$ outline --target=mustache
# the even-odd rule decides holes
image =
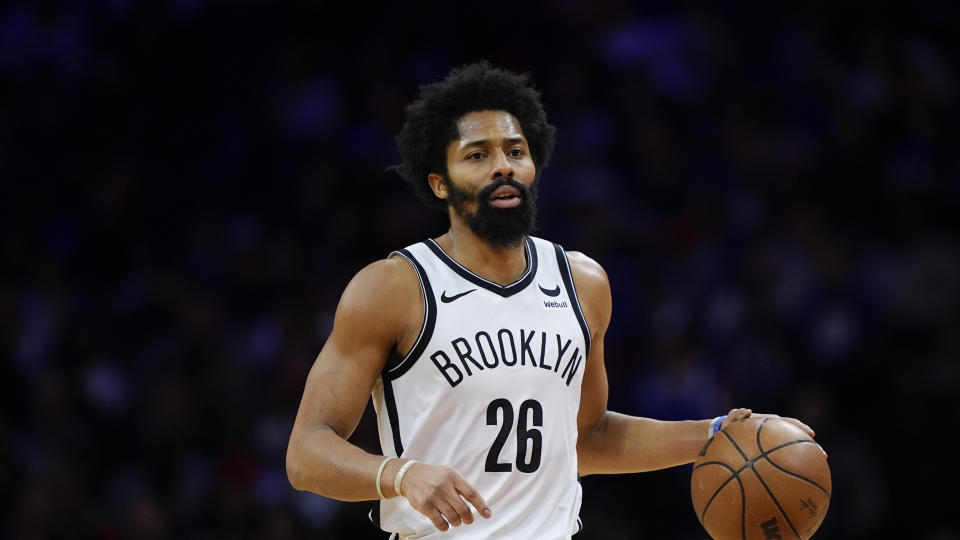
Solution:
[[[523,200],[530,200],[532,190],[526,186],[526,185],[511,177],[506,177],[497,180],[486,186],[477,193],[477,201],[481,203],[488,200],[495,190],[503,186],[510,186],[515,188],[521,193]]]

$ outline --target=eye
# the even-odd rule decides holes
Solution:
[[[471,153],[467,155],[467,159],[470,160],[478,160],[483,158],[484,156],[483,152],[477,151]]]
[[[526,154],[524,152],[521,148],[517,147],[519,148],[514,148],[510,150],[509,155],[512,157],[517,158],[521,157]]]

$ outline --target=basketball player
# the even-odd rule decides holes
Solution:
[[[292,486],[344,501],[379,500],[379,526],[401,538],[480,538],[563,539],[578,532],[581,489],[577,475],[647,471],[691,463],[708,438],[728,422],[751,416],[750,409],[738,409],[712,420],[666,422],[608,412],[603,340],[611,313],[611,294],[604,268],[586,256],[530,235],[534,225],[537,182],[554,146],[554,128],[548,123],[538,95],[525,78],[481,62],[454,70],[441,82],[425,86],[410,108],[398,141],[404,162],[396,169],[427,203],[444,206],[451,221],[447,233],[404,248],[362,269],[346,287],[336,313],[333,330],[309,374],[289,444],[286,469]],[[384,456],[372,455],[348,442],[372,393]],[[811,435],[810,428],[791,419]]]

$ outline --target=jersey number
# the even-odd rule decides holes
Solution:
[[[516,467],[520,472],[529,473],[535,472],[539,467],[541,462],[542,440],[542,432],[535,428],[543,426],[543,412],[541,404],[537,400],[530,399],[522,402],[518,410],[519,416],[516,429],[517,443]],[[499,462],[501,451],[512,430],[514,419],[514,410],[512,404],[506,399],[500,398],[491,402],[487,409],[486,420],[487,425],[498,425],[498,411],[502,411],[503,422],[499,432],[486,458],[485,471],[490,472],[508,472],[512,470],[512,464]],[[531,423],[533,427],[528,427]]]

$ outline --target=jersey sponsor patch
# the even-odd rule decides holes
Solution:
[[[541,297],[543,308],[549,310],[561,310],[569,308],[570,306],[569,302],[565,299],[558,299],[562,291],[560,285],[556,284],[551,288],[545,287],[542,283],[538,283],[538,287],[541,293],[547,296],[545,297],[547,298]]]

